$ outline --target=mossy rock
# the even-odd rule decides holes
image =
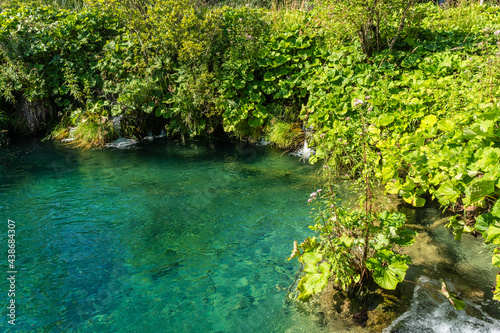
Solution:
[[[398,289],[391,291],[380,289],[367,290],[364,295],[359,297],[338,289],[337,290],[331,281],[322,294],[317,296],[319,304],[319,311],[324,314],[324,320],[327,327],[335,328],[338,332],[340,326],[343,330],[355,332],[380,332],[399,316],[407,310],[410,304],[411,295],[412,291],[405,288]]]

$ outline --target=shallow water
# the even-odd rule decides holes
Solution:
[[[287,261],[293,241],[309,236],[307,195],[313,188],[311,177],[315,168],[272,149],[245,145],[178,145],[161,142],[142,144],[127,150],[110,149],[81,151],[53,143],[26,142],[15,146],[2,147],[0,153],[0,214],[2,234],[7,235],[7,218],[16,221],[16,331],[89,332],[309,332],[321,329],[314,317],[301,313],[285,302],[287,289],[292,283],[298,268],[297,261]],[[2,327],[6,327],[6,309],[2,307]],[[1,270],[7,272],[6,260],[2,260]],[[4,279],[1,289],[7,291],[8,286]],[[2,293],[6,305],[9,299]]]
[[[451,292],[459,296],[466,304],[465,310],[459,311],[455,310],[447,300],[437,292],[417,285],[413,291],[410,309],[391,324],[384,332],[389,333],[422,333],[426,332],[451,333],[500,333],[500,302],[493,301],[491,287],[494,286],[497,268],[491,266],[491,256],[490,251],[481,239],[477,239],[470,235],[464,234],[460,242],[455,240],[451,231],[444,226],[446,221],[436,208],[428,208],[412,209],[406,208],[401,210],[407,215],[410,223],[415,223],[425,228],[419,231],[415,244],[403,251],[412,256],[412,264],[405,278],[438,290],[441,286],[441,281],[445,282]]]
[[[314,168],[278,151],[260,146],[223,144],[177,145],[159,141],[129,146],[125,149],[77,150],[60,144],[29,142],[0,149],[0,232],[7,235],[7,218],[16,221],[16,292],[17,316],[15,332],[327,332],[320,316],[311,315],[287,301],[287,290],[294,281],[298,266],[297,261],[287,261],[294,240],[301,240],[310,235],[307,203],[308,193],[315,188],[311,178]],[[424,227],[410,253],[414,260],[406,279],[437,286],[441,277],[467,302],[467,311],[457,312],[438,294],[421,287],[413,289],[412,307],[388,328],[385,332],[468,332],[487,333],[500,332],[500,305],[491,300],[491,287],[497,270],[491,267],[487,249],[475,239],[466,235],[461,243],[455,242],[450,232],[438,222],[441,217],[436,209],[403,209],[410,222]],[[0,285],[5,305],[8,301],[8,285],[6,280]],[[344,332],[340,325],[329,323],[328,331]],[[1,327],[6,328],[6,310],[3,306]],[[7,271],[6,257],[0,265],[3,272]],[[346,200],[354,199],[346,193]]]

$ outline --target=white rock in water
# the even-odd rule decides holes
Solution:
[[[257,145],[263,146],[267,146],[271,144],[271,142],[267,141],[263,138],[262,137],[261,141],[257,142]]]
[[[106,145],[106,147],[113,148],[122,149],[126,149],[131,148],[132,145],[139,143],[135,140],[131,139],[121,137],[123,138],[119,138]]]

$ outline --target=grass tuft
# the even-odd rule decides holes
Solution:
[[[112,122],[105,117],[97,118],[91,117],[93,118],[88,118],[80,122],[73,133],[74,140],[70,143],[83,149],[96,148],[100,148],[118,137],[118,134],[114,128]]]
[[[278,147],[281,148],[293,148],[298,147],[302,145],[304,140],[304,134],[299,125],[295,123],[287,123],[279,121],[273,121],[268,127],[268,132],[267,139]]]

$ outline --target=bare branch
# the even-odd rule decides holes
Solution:
[[[393,47],[396,42],[399,35],[404,27],[405,23],[405,21],[408,11],[411,7],[413,4],[415,0],[413,0],[409,2],[408,3],[401,19],[401,21],[397,32],[393,38],[389,46],[389,50],[392,50]]]

